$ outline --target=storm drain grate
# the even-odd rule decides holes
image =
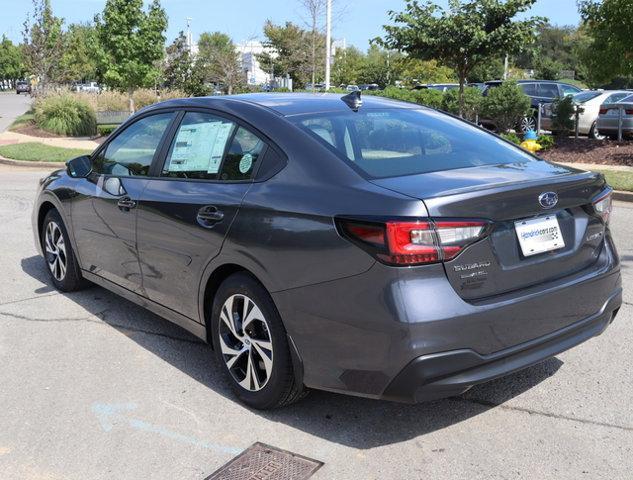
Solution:
[[[324,463],[312,459],[257,442],[243,452],[228,463],[209,476],[204,480],[304,480],[310,478]]]

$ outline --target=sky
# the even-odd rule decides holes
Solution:
[[[192,21],[191,25],[194,41],[203,31],[221,31],[230,35],[236,43],[250,39],[263,39],[262,27],[267,18],[277,23],[288,21],[303,22],[303,15],[299,0],[160,0],[169,17],[167,37],[170,42],[180,31],[186,29],[186,18],[191,17]],[[383,34],[382,26],[389,21],[387,10],[402,10],[405,4],[404,0],[337,0],[346,6],[344,12],[339,15],[333,29],[333,35],[335,39],[345,38],[348,45],[354,45],[364,50],[368,47],[370,39]],[[32,7],[30,0],[0,0],[0,36],[5,33],[12,41],[21,41],[24,20]],[[104,8],[105,0],[51,0],[55,15],[62,17],[69,23],[88,21]],[[553,24],[564,25],[578,24],[579,18],[575,0],[539,0],[528,14],[548,17]],[[446,5],[447,0],[437,0],[439,4]]]

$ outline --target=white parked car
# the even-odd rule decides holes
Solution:
[[[601,105],[608,103],[616,103],[632,94],[632,91],[618,90],[592,90],[590,91],[583,91],[573,95],[574,102],[582,107],[583,111],[579,116],[579,133],[583,135],[587,135],[591,138],[603,138],[597,126],[598,117],[600,112]],[[551,104],[547,104],[544,109],[541,127],[546,130],[551,130],[552,126],[551,115]]]
[[[79,92],[98,93],[99,93],[101,89],[100,88],[97,82],[87,82],[89,83],[76,84],[75,87],[75,91]]]

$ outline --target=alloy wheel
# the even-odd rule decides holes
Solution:
[[[536,120],[534,117],[530,116],[525,116],[521,121],[521,123],[520,127],[523,134],[524,134],[531,130],[534,131],[536,130]]]
[[[254,392],[258,391],[265,387],[271,377],[273,365],[273,348],[269,325],[260,309],[251,298],[241,294],[234,294],[227,299],[223,305],[220,313],[219,332],[219,341],[223,359],[231,375],[240,386],[249,391]]]
[[[47,224],[45,236],[45,247],[47,263],[50,270],[56,280],[61,281],[65,278],[67,267],[67,256],[64,238],[61,229],[57,223],[53,221],[51,221]]]

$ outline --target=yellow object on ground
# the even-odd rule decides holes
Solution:
[[[535,140],[525,140],[519,145],[523,148],[531,152],[531,153],[535,153],[541,150],[542,146]]]

